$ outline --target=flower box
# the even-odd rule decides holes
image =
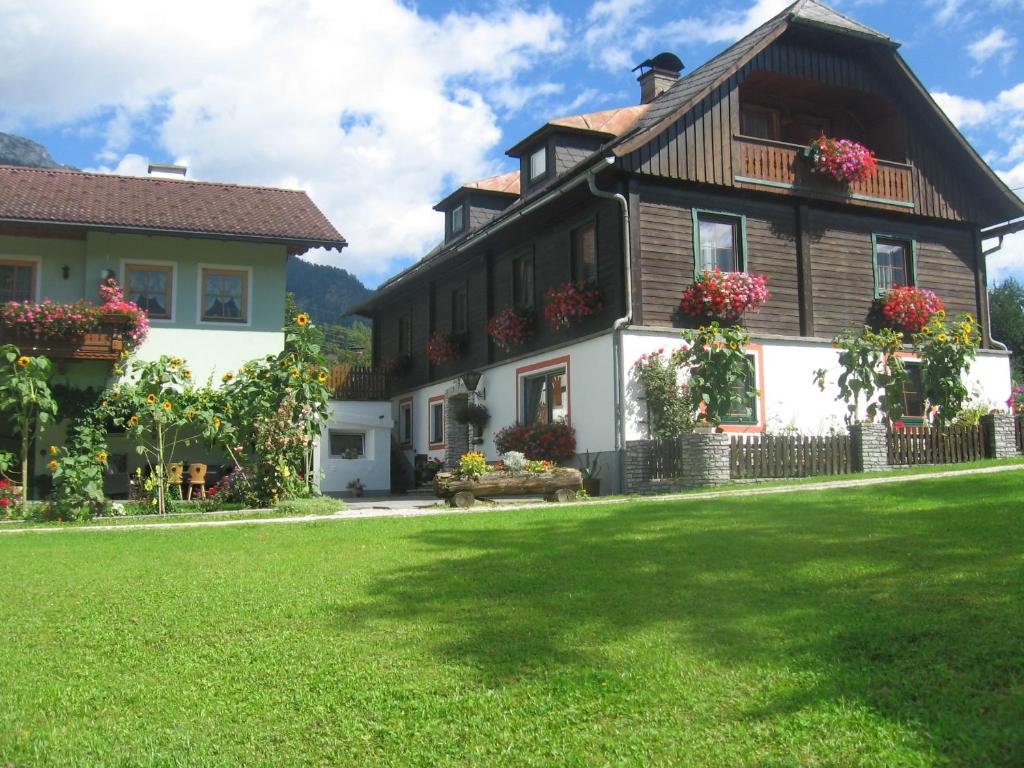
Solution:
[[[520,346],[533,336],[534,319],[531,313],[521,312],[511,308],[507,308],[490,319],[488,326],[488,333],[496,345],[505,351],[510,351]]]
[[[488,472],[475,479],[461,478],[450,472],[439,472],[433,478],[433,488],[436,496],[447,500],[452,506],[469,507],[479,498],[510,497],[536,495],[543,495],[551,500],[565,501],[574,499],[577,491],[582,489],[583,481],[580,470],[572,468],[555,468],[547,472],[515,474],[507,472]]]
[[[3,342],[15,345],[21,352],[35,356],[41,355],[56,359],[93,360],[118,360],[125,350],[125,337],[134,321],[132,317],[124,313],[100,313],[98,319],[98,328],[69,337],[55,337],[31,332],[21,327],[11,327],[5,323],[3,330]]]
[[[914,286],[894,286],[877,300],[878,308],[886,323],[896,328],[916,333],[922,330],[936,313],[945,310],[944,301],[932,291]]]
[[[812,172],[842,184],[856,183],[871,177],[877,172],[877,161],[873,152],[859,143],[846,139],[839,139],[821,136],[809,144],[807,153],[812,165]]]
[[[689,316],[731,321],[737,319],[746,311],[758,311],[770,298],[766,276],[739,272],[726,272],[717,269],[703,272],[693,285],[684,292],[680,306],[681,311]]]
[[[600,290],[581,282],[569,282],[558,288],[552,288],[544,293],[544,316],[554,331],[566,329],[603,310],[603,300]]]

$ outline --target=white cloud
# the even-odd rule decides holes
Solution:
[[[621,72],[629,70],[639,62],[634,60],[646,34],[641,26],[634,23],[650,6],[650,0],[597,0],[588,11],[586,18],[586,27],[583,37],[583,43],[590,59],[611,72]]]
[[[744,36],[792,4],[786,0],[755,0],[754,4],[742,11],[727,11],[719,10],[704,17],[688,17],[669,22],[662,28],[662,33],[673,39],[687,41],[695,38],[704,43],[732,42]]]
[[[940,24],[945,25],[956,19],[960,13],[960,9],[964,4],[964,0],[929,0],[929,5],[937,7],[938,9],[935,14],[935,20]]]
[[[1002,249],[987,257],[988,275],[990,284],[1001,280],[1012,275],[1019,278],[1024,272],[1024,232],[1005,236]],[[996,246],[997,240],[984,241],[983,247],[987,250]]]
[[[397,0],[360,4],[327,0],[278,0],[155,4],[115,0],[100,3],[36,0],[27,4],[0,3],[0,62],[0,125],[9,129],[62,126],[80,131],[101,121],[105,146],[96,159],[106,169],[143,174],[150,158],[128,153],[137,130],[155,136],[164,155],[152,160],[189,159],[189,177],[305,188],[352,245],[335,262],[376,280],[394,271],[396,261],[421,255],[441,234],[440,218],[429,207],[447,192],[445,179],[472,180],[497,170],[488,159],[501,137],[494,108],[516,109],[535,96],[556,92],[555,85],[525,86],[521,81],[530,69],[565,48],[562,18],[546,8],[532,13],[506,4],[489,13],[429,19]]]
[[[1002,64],[1008,64],[1013,57],[1017,42],[1016,38],[1012,37],[1001,27],[995,27],[991,32],[968,46],[967,51],[979,66],[997,55]]]
[[[995,107],[992,103],[959,96],[941,91],[934,91],[931,95],[954,124],[961,129],[981,124],[991,119]]]

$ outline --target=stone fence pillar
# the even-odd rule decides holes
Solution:
[[[1017,456],[1015,432],[1014,416],[1007,413],[994,413],[983,416],[980,422],[984,433],[985,441],[986,456],[990,458],[1008,458]]]
[[[682,473],[679,479],[681,486],[688,488],[718,485],[730,482],[730,435],[723,433],[695,433],[686,433],[680,437]]]
[[[885,424],[867,423],[859,423],[850,426],[849,430],[851,438],[852,458],[853,469],[857,472],[865,472],[882,471],[890,468],[888,461],[887,430]]]

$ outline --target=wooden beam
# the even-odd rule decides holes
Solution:
[[[813,287],[811,243],[809,228],[809,206],[805,203],[801,203],[796,208],[796,238],[799,290],[799,301],[800,331],[802,336],[815,336],[815,331],[813,300]]]

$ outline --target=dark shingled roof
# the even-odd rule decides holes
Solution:
[[[113,175],[52,169],[0,166],[0,221],[55,224],[129,231],[181,234],[279,242],[298,248],[319,247],[341,249],[347,242],[303,191],[229,184]]]

